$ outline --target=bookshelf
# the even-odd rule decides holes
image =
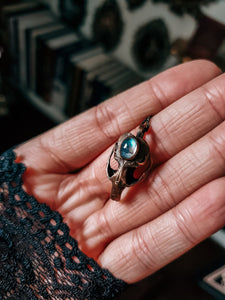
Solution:
[[[103,48],[97,43],[87,38],[81,33],[71,28],[57,16],[58,1],[52,1],[50,6],[46,6],[42,3],[50,3],[49,1],[27,2],[22,1],[13,6],[9,5],[4,6],[1,12],[1,23],[3,25],[1,32],[1,38],[6,46],[10,59],[6,67],[10,69],[7,76],[11,86],[20,91],[28,101],[55,123],[60,123],[77,114],[143,81],[143,77],[126,65],[110,54],[105,52]]]
[[[68,116],[63,112],[52,104],[46,103],[38,94],[31,90],[23,89],[21,87],[21,91],[26,99],[36,108],[45,115],[51,120],[56,123],[59,124],[67,120]],[[43,4],[47,4],[52,11],[56,16],[59,16],[59,0],[40,0]]]

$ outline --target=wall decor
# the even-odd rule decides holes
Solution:
[[[185,13],[188,13],[194,16],[198,17],[198,16],[200,12],[200,7],[203,5],[205,5],[218,1],[216,0],[175,0],[151,0],[152,2],[157,3],[164,3],[168,4],[171,10],[176,14],[180,16],[181,16]]]
[[[131,10],[133,10],[137,8],[143,4],[143,3],[147,1],[145,0],[126,0],[128,8]]]
[[[133,39],[132,54],[135,61],[140,68],[144,71],[148,71],[160,69],[162,67],[170,53],[170,45],[169,34],[165,22],[160,18],[151,21],[145,25],[141,26],[136,32]]]
[[[95,13],[92,27],[93,31],[93,35],[94,39],[102,44],[106,51],[107,50],[111,50],[115,48],[118,44],[123,30],[123,23],[121,14],[120,9],[116,1],[114,0],[106,0],[102,5],[98,7]]]
[[[59,11],[64,22],[65,22],[74,28],[76,28],[81,25],[83,21],[86,14],[86,0],[60,0],[59,5]]]

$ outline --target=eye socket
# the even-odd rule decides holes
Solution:
[[[126,181],[127,185],[132,185],[136,183],[139,179],[140,178],[135,178],[134,175],[136,168],[133,168],[131,167],[127,169],[126,174]]]
[[[118,170],[119,165],[117,161],[115,159],[113,155],[110,160],[110,165],[113,170]]]
[[[112,154],[113,153],[112,151],[108,164],[107,169],[108,177],[112,177],[117,171],[119,166],[118,162],[117,162]]]

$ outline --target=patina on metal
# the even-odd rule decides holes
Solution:
[[[110,155],[107,165],[107,177],[112,181],[111,199],[114,200],[119,201],[121,197],[121,194],[125,187],[130,187],[144,179],[145,179],[151,167],[152,163],[150,150],[147,142],[143,139],[144,135],[148,130],[150,126],[151,115],[140,124],[136,136],[130,133],[123,134],[115,144]],[[114,154],[114,160],[118,163],[118,167],[116,170],[111,167],[111,161]]]

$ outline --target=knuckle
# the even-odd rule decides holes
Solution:
[[[56,151],[55,149],[56,149],[55,145],[57,145],[57,138],[53,135],[46,139],[45,136],[40,136],[39,141],[38,139],[40,149],[49,156],[50,161],[53,161],[56,166],[62,171],[60,172],[65,172],[69,170],[70,169],[66,162],[60,157],[60,151]]]
[[[154,254],[155,253],[159,252],[155,249],[157,249],[159,250],[153,238],[152,239],[151,248],[150,246],[147,242],[145,238],[145,231],[144,233],[140,230],[135,230],[133,234],[132,250],[132,254],[144,269],[155,269],[157,265],[158,258],[156,258],[153,254],[152,250],[151,249],[155,248]]]
[[[176,149],[177,148],[176,144],[181,144],[179,139],[179,143],[177,143],[179,136],[172,133],[171,119],[170,121],[170,125],[168,127],[168,119],[165,119],[160,113],[157,117],[158,127],[157,133],[155,136],[155,142],[157,145],[157,151],[158,151],[157,155],[160,159],[160,161],[165,161],[172,157],[173,153],[172,149]]]
[[[115,112],[110,109],[110,106],[106,105],[104,104],[106,103],[102,103],[95,107],[95,114],[96,124],[99,131],[103,133],[106,138],[111,141],[118,137],[120,134],[121,136],[121,130],[119,124],[118,118],[115,113]]]
[[[224,87],[220,87],[222,86],[219,84],[215,84],[211,83],[210,87],[206,85],[201,88],[207,102],[211,110],[214,111],[215,114],[217,118],[219,118],[220,121],[224,120],[225,116],[225,106]]]
[[[219,159],[224,163],[221,165],[224,165],[225,161],[225,154],[224,150],[225,144],[225,133],[224,135],[225,129],[225,123],[223,123],[222,126],[220,134],[215,134],[217,133],[213,132],[210,134],[209,134],[208,138],[211,145],[211,150],[213,155],[216,156],[217,160]]]
[[[165,100],[168,98],[167,97],[163,89],[159,84],[154,78],[151,79],[147,80],[146,82],[148,86],[150,93],[150,94],[159,104],[162,110],[165,106],[167,106],[166,102],[169,102]],[[164,101],[160,100],[163,99],[164,99]]]
[[[169,184],[166,179],[164,179],[162,173],[161,175],[159,171],[154,174],[154,178],[151,178],[151,182],[148,186],[147,192],[151,200],[155,205],[158,209],[160,213],[162,213],[166,211],[172,207],[177,204],[177,199],[175,199],[174,194],[173,196],[172,190]]]
[[[177,207],[172,210],[172,212],[175,222],[176,226],[179,232],[182,236],[182,239],[184,243],[190,245],[190,246],[196,244],[196,238],[193,232],[195,231],[190,229],[194,227],[192,226],[188,226],[188,224],[196,224],[195,220],[193,219],[192,215],[188,209],[188,208],[182,210]]]
[[[105,240],[109,240],[112,236],[113,234],[111,224],[106,215],[104,211],[105,210],[100,210],[96,217],[97,231],[98,232],[97,234],[103,238]]]

